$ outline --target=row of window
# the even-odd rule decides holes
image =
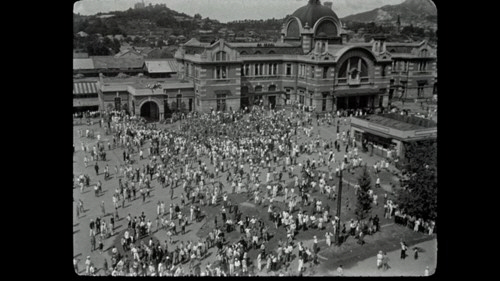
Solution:
[[[350,75],[353,79],[357,76],[362,77],[368,77],[368,65],[364,59],[357,57],[352,57],[344,62],[339,69],[339,78],[346,78]],[[278,63],[258,63],[256,64],[244,64],[241,70],[241,76],[251,76],[278,75]],[[299,64],[298,75],[301,79],[307,76],[311,78],[316,78],[317,71],[316,66],[309,66],[310,70],[308,76],[306,64]],[[214,79],[228,79],[228,66],[221,65],[215,67],[214,75]],[[392,61],[392,67],[393,71],[409,71],[410,61]],[[199,77],[199,69],[194,67],[192,64],[187,64],[185,71],[187,76]],[[422,61],[417,64],[418,71],[427,71],[427,61]],[[320,69],[323,69],[320,78],[327,79],[329,67],[325,66]],[[286,76],[292,76],[292,64],[286,64],[285,73]],[[381,68],[381,75],[385,77],[387,70],[387,65]]]
[[[395,71],[409,71],[409,68],[411,63],[408,61],[393,61],[392,64],[392,69]],[[417,63],[416,64],[418,71],[426,71],[427,69],[427,61],[421,61]]]
[[[307,72],[306,67],[308,67],[304,64],[300,64],[299,67],[299,77],[304,78],[307,76]],[[329,68],[328,66],[324,66],[322,69],[322,75],[319,77],[323,77],[321,78],[326,79],[328,76],[328,72]],[[310,66],[310,78],[316,78],[316,67],[314,66]]]
[[[240,74],[243,76],[251,76],[251,72],[254,76],[271,75],[277,75],[278,73],[278,64],[276,63],[270,63],[266,64],[262,63],[257,63],[259,64],[254,64],[253,63],[252,68],[250,64],[244,64]],[[250,70],[253,69],[253,72]]]

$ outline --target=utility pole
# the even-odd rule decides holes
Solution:
[[[338,247],[339,245],[340,247],[340,242],[339,235],[341,230],[340,229],[340,223],[341,205],[342,187],[342,175],[343,169],[340,169],[339,180],[338,198],[337,203],[337,214],[336,216],[338,217],[337,226],[337,230],[335,234],[335,241]]]

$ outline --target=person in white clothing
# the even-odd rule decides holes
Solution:
[[[384,252],[380,251],[379,252],[377,255],[377,262],[376,260],[377,269],[381,269],[382,267],[383,257],[383,253]]]

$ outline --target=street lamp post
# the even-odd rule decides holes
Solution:
[[[342,177],[343,169],[340,169],[339,180],[338,198],[337,201],[337,219],[338,217],[337,224],[337,230],[335,234],[335,241],[338,247],[339,245],[340,247],[340,241],[339,237],[340,231],[340,224],[341,206],[342,186]]]

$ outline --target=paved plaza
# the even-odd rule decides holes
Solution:
[[[85,261],[88,256],[96,270],[96,275],[105,275],[104,264],[111,268],[111,249],[116,246],[122,254],[132,257],[132,253],[123,251],[120,241],[127,227],[127,215],[134,217],[143,214],[152,224],[152,233],[140,239],[146,243],[151,239],[158,242],[163,246],[168,239],[167,231],[163,229],[158,230],[156,223],[158,201],[164,201],[167,211],[171,203],[180,204],[184,191],[181,184],[174,189],[172,200],[170,187],[163,188],[156,178],[152,178],[150,196],[144,201],[140,194],[132,202],[125,201],[124,206],[119,200],[118,219],[115,218],[114,235],[104,239],[102,255],[99,250],[91,250],[89,222],[100,216],[107,224],[115,214],[113,195],[118,187],[118,180],[123,177],[118,170],[123,163],[123,147],[113,147],[108,150],[108,142],[113,143],[111,134],[105,134],[105,123],[102,127],[95,119],[93,125],[75,125],[73,131],[74,146],[73,167],[74,178],[86,173],[90,178],[90,186],[84,188],[82,192],[76,183],[73,189],[73,247],[79,275],[86,275]],[[433,237],[411,231],[402,226],[394,226],[394,220],[384,218],[383,197],[385,193],[394,200],[393,189],[399,187],[396,168],[392,165],[380,173],[381,187],[372,191],[378,195],[380,203],[372,206],[372,215],[377,214],[380,219],[381,230],[372,237],[365,237],[366,245],[356,245],[353,237],[345,243],[354,251],[361,252],[360,247],[375,245],[386,238],[384,235],[389,234],[398,239],[431,240],[417,244],[426,251],[414,262],[412,254],[404,261],[400,261],[397,242],[387,246],[391,269],[384,271],[377,270],[372,252],[378,250],[374,248],[344,266],[344,275],[407,276],[423,275],[426,266],[430,266],[431,271],[435,270],[436,258],[436,242]],[[310,267],[311,261],[305,265],[304,275],[338,275],[336,269],[341,261],[334,261],[344,248],[333,249],[338,246],[326,247],[325,234],[332,226],[329,222],[325,230],[313,229],[299,232],[294,238],[295,242],[302,241],[306,247],[312,247],[313,235],[318,237],[320,249],[317,264]],[[199,222],[189,220],[184,234],[173,236],[173,245],[169,245],[169,250],[181,243],[204,241],[208,232],[214,228],[214,217],[218,216],[221,225],[220,212],[222,204],[215,206],[201,206],[202,218]],[[254,204],[253,196],[242,193],[233,193],[231,182],[227,182],[227,170],[215,177],[215,182],[223,184],[223,192],[227,192],[233,205],[237,204],[244,217],[248,215],[267,216],[268,201],[261,205]],[[336,140],[337,133],[336,118],[334,124],[329,125],[325,122],[318,122],[312,113],[312,123],[307,128],[313,127],[311,137],[307,136],[303,130],[298,130],[296,138],[299,143],[308,143],[317,137],[329,143]],[[353,188],[361,169],[359,168],[351,174],[345,171],[342,199],[342,208],[341,222],[347,222],[354,217],[353,212],[356,203]],[[90,155],[81,150],[82,143],[91,149],[97,142],[97,138],[80,137],[78,130],[93,129],[105,147],[106,161],[98,160],[99,172],[97,176],[94,166],[97,161],[89,161],[85,168],[84,157]],[[279,240],[286,240],[286,232],[283,227],[276,229],[272,223],[266,218],[263,223],[269,222],[272,238],[267,242],[266,251],[274,252]],[[254,268],[255,275],[297,275],[298,258],[292,259],[287,268],[282,267],[268,273],[264,268],[259,272]],[[377,177],[373,171],[373,166],[383,158],[363,152],[359,148],[359,154],[368,168],[373,186]],[[150,162],[151,157],[147,152],[152,143],[147,140],[141,149],[145,152],[141,161],[138,152],[129,156],[134,160],[133,167],[142,168]],[[204,255],[203,259],[196,261],[203,271],[208,263],[215,264],[217,259],[217,247],[211,247]],[[337,200],[329,199],[315,188],[311,196],[330,206],[330,214],[335,217]],[[307,159],[319,162],[319,150],[326,156],[329,150],[318,148],[312,154],[301,153],[296,162],[302,165]],[[157,124],[157,129],[178,130],[185,120],[169,124]],[[237,228],[225,236],[229,245],[238,240],[242,235]],[[280,193],[276,196],[274,204],[280,209],[287,208],[284,194]],[[349,129],[349,118],[341,117],[339,130],[340,134]],[[344,160],[345,146],[341,145],[340,152],[335,150],[336,164]],[[288,173],[284,173],[281,182],[287,186],[293,185],[294,179],[289,177]],[[261,188],[265,189],[267,169],[260,169]],[[209,171],[215,168],[205,154],[199,160],[205,163]],[[327,178],[333,171],[324,165],[316,169],[321,173],[327,173]],[[291,117],[291,121],[298,121],[297,114],[288,109],[284,115]],[[94,186],[99,180],[102,184],[102,193],[96,196]],[[190,216],[190,201],[180,211],[185,215]],[[190,263],[180,264],[185,275],[190,273]],[[254,262],[258,254],[257,250],[250,250],[247,254]],[[82,200],[84,212],[76,215],[77,203]],[[284,159],[280,159],[272,165],[281,169]],[[301,177],[300,166],[296,165],[293,174]],[[326,183],[338,185],[338,178],[334,177]],[[104,169],[108,165],[110,177],[105,180]],[[292,257],[298,256],[298,247],[293,247]],[[244,163],[244,172],[249,171],[250,163]],[[278,183],[278,179],[271,179],[272,184]]]

